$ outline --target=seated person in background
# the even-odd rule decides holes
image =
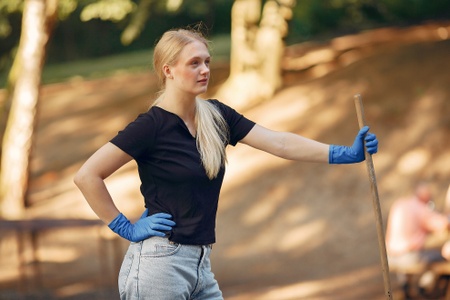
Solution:
[[[446,194],[445,205],[445,209],[444,209],[446,214],[450,215],[450,184],[449,186]]]
[[[449,229],[449,220],[447,216],[438,212],[433,210],[429,205],[432,199],[432,194],[430,185],[425,182],[421,182],[416,186],[414,195],[396,200],[390,209],[387,226],[386,235],[386,247],[390,265],[397,267],[412,265],[420,263],[427,264],[440,261],[450,260],[450,248],[447,244],[444,248],[444,241],[437,247],[427,248],[427,242],[432,233],[442,233]]]
[[[449,186],[446,194],[445,205],[445,212],[449,217],[450,213],[450,184]],[[442,249],[442,254],[445,258],[450,257],[450,241],[449,241],[445,243]]]

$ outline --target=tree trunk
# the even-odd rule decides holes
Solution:
[[[57,6],[57,0],[26,0],[24,6],[21,37],[18,51],[8,78],[10,90],[11,107],[3,139],[3,147],[1,161],[0,184],[0,216],[9,219],[19,218],[23,215],[28,184],[29,166],[29,160],[32,144],[42,71],[45,59],[46,47],[52,26],[56,18]]]
[[[235,0],[232,10],[231,45],[230,68],[230,76],[214,96],[239,109],[257,104],[270,98],[282,85],[281,62],[285,47],[284,41],[288,28],[287,21],[291,18],[292,8],[295,4],[295,0],[266,0],[261,13],[261,0]]]

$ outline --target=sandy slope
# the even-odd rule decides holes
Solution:
[[[383,299],[383,285],[370,188],[365,165],[335,166],[285,161],[240,145],[229,149],[229,164],[221,198],[217,226],[218,241],[213,250],[213,267],[227,300],[251,299],[268,300],[316,299]],[[412,181],[422,176],[435,181],[437,205],[441,209],[445,190],[450,182],[450,59],[450,40],[385,48],[325,76],[307,81],[293,82],[276,94],[273,100],[242,112],[248,117],[274,130],[288,130],[328,143],[351,144],[358,128],[352,96],[356,93],[362,93],[368,123],[379,136],[380,149],[374,160],[382,209],[386,217],[391,201],[407,192]],[[108,140],[138,113],[146,109],[154,88],[150,74],[133,74],[88,82],[76,81],[44,87],[38,132],[32,165],[33,170],[30,194],[30,216],[95,218],[71,181],[73,174],[87,156]],[[56,299],[81,299],[82,295],[92,295],[101,288],[92,284],[98,276],[91,260],[100,258],[80,246],[86,243],[86,235],[75,234],[65,243],[56,237],[61,233],[45,233],[41,236],[40,251],[45,262],[43,271],[47,278],[55,278],[70,266],[72,275],[45,282],[49,294]],[[143,205],[133,163],[108,179],[111,192],[117,200],[120,209],[130,216],[138,217]],[[2,275],[0,286],[14,284],[15,271],[10,271],[9,275]],[[113,292],[116,287],[114,277],[109,283]],[[127,244],[121,242],[119,252],[123,251]],[[67,249],[72,249],[76,255],[68,256]],[[8,266],[8,262],[2,261],[2,268]],[[94,242],[95,232],[90,238]]]

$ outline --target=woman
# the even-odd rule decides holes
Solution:
[[[149,111],[140,115],[122,131],[90,157],[77,173],[74,180],[93,210],[114,232],[131,241],[119,275],[119,291],[122,299],[224,299],[211,271],[209,257],[215,238],[215,222],[218,198],[224,175],[226,158],[225,149],[228,144],[235,145],[240,142],[283,158],[292,160],[338,164],[364,161],[364,140],[368,153],[376,153],[378,142],[375,135],[368,132],[368,127],[363,128],[357,135],[352,147],[325,144],[290,133],[273,131],[256,124],[217,100],[201,100],[197,96],[206,92],[210,76],[208,42],[201,33],[191,29],[178,29],[166,32],[155,46],[153,64],[161,85],[161,93]],[[141,191],[145,199],[146,213],[133,225],[116,207],[103,180],[132,159],[136,160],[141,181]]]

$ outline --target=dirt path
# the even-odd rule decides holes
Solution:
[[[335,166],[291,162],[272,157],[245,146],[240,145],[229,149],[229,163],[221,197],[217,226],[218,241],[213,250],[213,268],[227,300],[255,299],[260,300],[326,299],[383,299],[383,285],[373,213],[365,165]],[[437,205],[441,208],[444,193],[450,181],[450,85],[450,40],[384,48],[354,63],[313,80],[295,82],[290,74],[291,85],[283,89],[269,102],[242,112],[248,117],[265,126],[278,130],[288,130],[328,143],[350,144],[358,128],[352,97],[356,92],[363,95],[367,121],[380,140],[380,151],[374,158],[383,213],[386,217],[391,201],[407,192],[411,181],[419,177],[431,178],[435,183]],[[33,171],[29,201],[29,216],[64,218],[71,217],[96,218],[71,182],[73,174],[85,159],[139,113],[145,110],[155,88],[150,74],[134,74],[87,82],[77,81],[44,87],[35,152],[32,164]],[[91,254],[94,249],[80,246],[95,240],[95,232],[72,232],[72,239],[64,240],[65,233],[46,233],[41,238],[40,245],[44,276],[51,279],[60,276],[59,285],[46,281],[48,299],[101,299],[95,291],[106,291],[105,300],[116,290],[114,277],[105,287],[94,280],[99,276],[92,264],[100,258]],[[134,164],[130,164],[109,179],[108,184],[121,209],[128,215],[137,217],[143,208]],[[58,261],[52,252],[66,249],[65,260]],[[14,284],[12,272],[9,277],[3,275],[0,285]],[[127,246],[120,241],[119,252]],[[2,261],[2,268],[9,265]]]

